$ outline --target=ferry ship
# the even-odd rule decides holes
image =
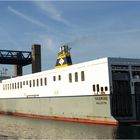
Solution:
[[[122,124],[139,123],[140,121],[140,59],[122,58],[116,58],[108,57],[72,65],[72,61],[70,52],[70,48],[66,45],[65,45],[60,48],[60,52],[58,54],[55,69],[40,72],[8,79],[1,80],[0,87],[0,113],[5,114],[30,117],[47,119],[90,123],[101,124],[118,125]]]

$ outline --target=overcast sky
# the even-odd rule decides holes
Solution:
[[[72,1],[67,2],[65,1],[20,1],[6,1],[4,2],[0,1],[0,49],[23,50],[30,51],[32,44],[41,44],[42,48],[42,70],[50,69],[54,68],[56,61],[57,54],[60,46],[64,44],[67,44],[73,49],[71,50],[73,63],[78,63],[98,58],[107,57],[125,57],[140,58],[140,1],[133,2],[111,1]],[[28,73],[30,66],[25,68],[25,73]]]

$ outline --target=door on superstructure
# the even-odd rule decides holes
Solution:
[[[138,120],[140,120],[140,82],[135,82],[134,85],[135,96],[136,106],[136,115]]]

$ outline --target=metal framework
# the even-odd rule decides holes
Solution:
[[[19,51],[5,50],[0,50],[0,64],[10,64],[24,66],[32,63],[32,57],[31,52],[27,51]]]

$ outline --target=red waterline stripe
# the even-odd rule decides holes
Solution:
[[[81,119],[77,118],[66,118],[62,117],[48,116],[37,115],[31,114],[20,113],[12,112],[0,112],[0,114],[7,115],[11,115],[23,117],[36,118],[42,119],[57,120],[62,121],[73,122],[88,123],[96,124],[109,125],[119,125],[119,122],[104,121],[96,120]]]

